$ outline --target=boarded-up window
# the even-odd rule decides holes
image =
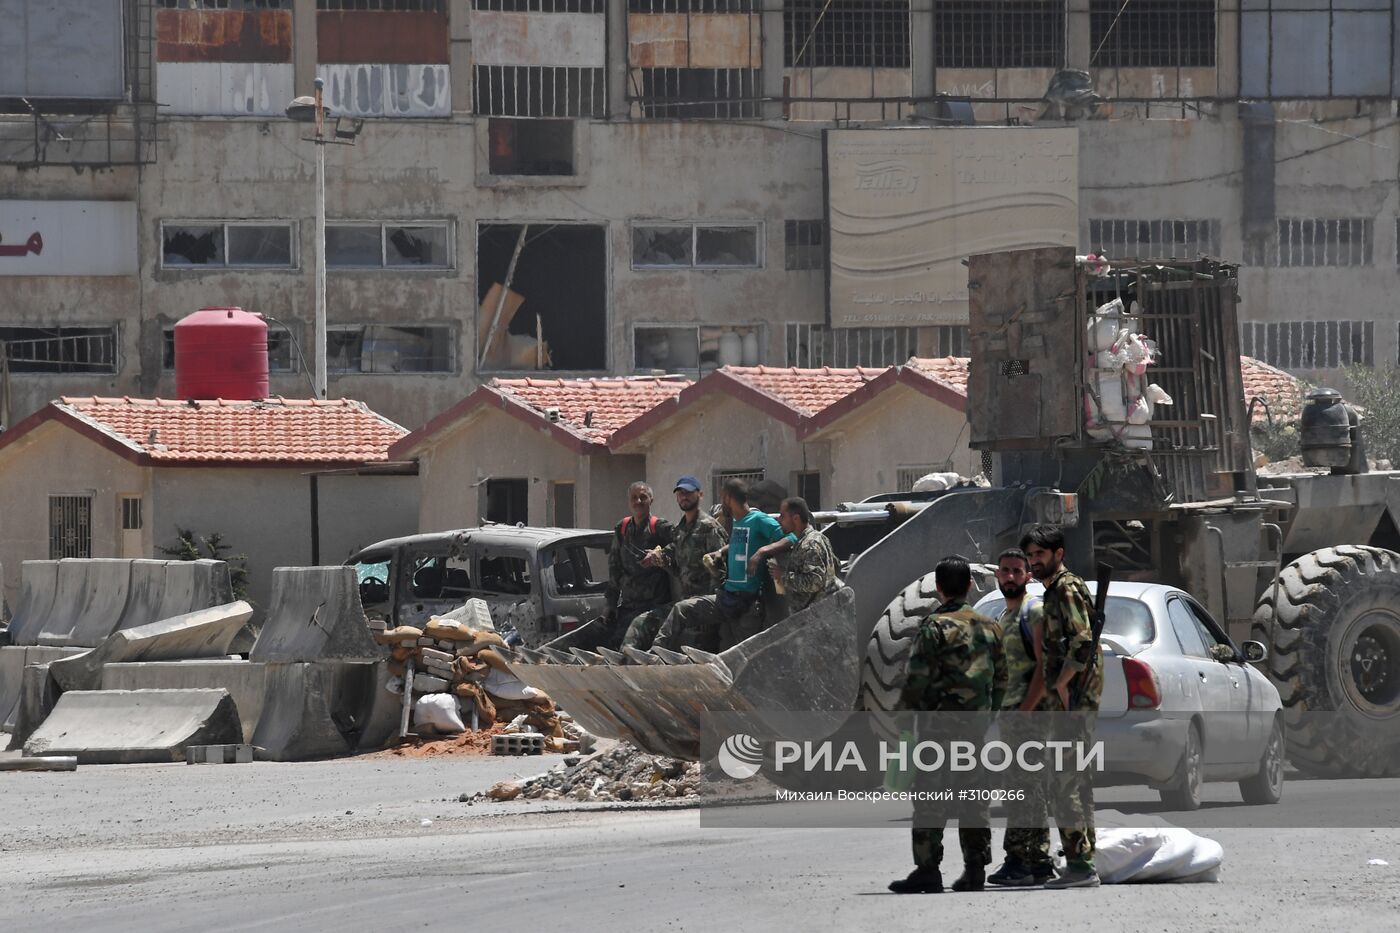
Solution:
[[[1392,41],[1394,15],[1391,0],[1242,0],[1240,18],[1241,94],[1253,97],[1294,98],[1319,97],[1392,97],[1400,90],[1400,74],[1395,71]]]
[[[1374,321],[1296,321],[1292,322],[1245,322],[1241,324],[1241,354],[1283,369],[1328,369],[1355,365],[1372,366],[1374,362]]]
[[[935,0],[933,7],[933,29],[934,63],[936,67],[962,68],[1060,67],[1063,63],[1065,8],[1063,0]]]
[[[49,559],[78,558],[90,558],[92,554],[91,546],[92,534],[92,497],[88,495],[49,496]]]
[[[908,0],[785,0],[782,7],[784,26],[784,65],[791,67],[862,67],[907,68],[910,55],[909,28],[910,17]]]
[[[642,117],[652,119],[734,119],[761,116],[760,72],[756,69],[692,68],[644,68],[635,70],[640,74],[641,88],[638,97]]]
[[[1129,4],[1116,0],[1091,0],[1090,19],[1090,47],[1094,55],[1091,64],[1098,67],[1183,67],[1214,66],[1216,59],[1216,12],[1214,0],[1133,0]]]

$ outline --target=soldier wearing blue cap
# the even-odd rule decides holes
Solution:
[[[659,556],[649,556],[643,562],[644,566],[661,566],[668,570],[678,582],[679,598],[684,599],[713,593],[717,584],[723,577],[723,565],[717,565],[714,573],[704,562],[705,555],[724,548],[727,538],[723,529],[716,520],[701,509],[703,494],[699,480],[694,475],[683,475],[676,481],[674,492],[677,504],[683,514],[680,522],[673,527],[673,542],[661,549]],[[668,607],[650,611],[634,618],[622,643],[644,650],[650,648],[669,611]]]

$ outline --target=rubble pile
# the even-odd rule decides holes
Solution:
[[[624,743],[576,763],[559,766],[537,777],[520,782],[500,782],[477,797],[499,801],[518,799],[597,801],[644,801],[698,797],[701,777],[699,763],[645,754],[634,746]]]

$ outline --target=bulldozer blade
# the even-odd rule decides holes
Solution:
[[[567,652],[556,648],[546,646],[539,649],[542,654],[551,661],[557,664],[566,665],[578,665],[583,663]]]
[[[597,651],[602,657],[605,663],[611,665],[622,665],[627,663],[627,656],[621,652],[602,647],[598,647]]]
[[[606,663],[604,657],[600,654],[579,648],[573,648],[569,650],[575,658],[586,665],[597,665]]]
[[[695,663],[702,663],[723,664],[718,655],[690,646],[682,646],[681,651]]]
[[[853,710],[859,684],[860,656],[852,590],[846,587],[716,656],[694,650],[680,656],[680,663],[669,664],[631,647],[622,651],[633,663],[619,666],[570,664],[511,663],[511,668],[522,681],[545,692],[587,730],[596,734],[630,741],[649,753],[693,760],[700,759],[702,733],[709,713],[740,713],[753,716],[780,732],[789,712],[843,712]]]
[[[688,664],[693,663],[690,657],[685,654],[659,646],[653,645],[650,652],[667,664],[672,665]]]

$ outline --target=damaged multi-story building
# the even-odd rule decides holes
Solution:
[[[1400,254],[1395,0],[425,0],[0,0],[0,339],[6,343],[6,424],[60,396],[171,396],[174,323],[200,306],[236,305],[268,316],[273,393],[309,395],[303,357],[313,342],[314,255],[325,248],[330,396],[355,398],[412,429],[494,376],[704,373],[720,365],[885,366],[918,357],[966,356],[966,295],[911,292],[880,300],[845,281],[857,263],[837,239],[861,234],[847,192],[849,130],[919,128],[919,148],[938,153],[971,127],[1062,128],[1052,146],[1010,135],[970,157],[982,171],[1032,177],[1049,165],[1062,219],[1046,239],[1119,256],[1221,255],[1242,265],[1242,352],[1295,372],[1334,376],[1342,366],[1395,363],[1400,314],[1393,301]],[[326,228],[323,248],[314,223],[316,147],[285,110],[320,77],[338,144],[325,147]],[[983,245],[973,235],[930,246],[915,228],[907,256],[885,256],[890,266],[957,262]],[[875,157],[855,167],[855,188],[902,199],[914,183]],[[1034,225],[1014,203],[998,222],[1004,229]]]

